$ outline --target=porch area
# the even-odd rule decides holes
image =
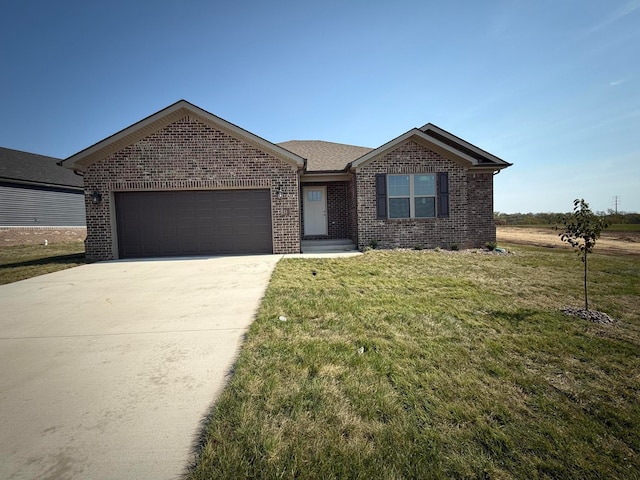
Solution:
[[[356,238],[355,201],[355,195],[352,182],[348,181],[335,181],[311,182],[307,181],[301,184],[301,225],[302,249],[309,248],[340,248],[340,245],[354,245],[352,240]],[[313,244],[317,241],[322,241],[317,245]]]

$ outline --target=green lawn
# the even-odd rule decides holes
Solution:
[[[591,256],[590,305],[620,320],[606,327],[562,314],[558,309],[566,305],[581,306],[581,264],[574,252],[513,246],[514,256],[425,251],[371,251],[360,257],[340,259],[291,259],[280,261],[228,385],[212,411],[202,442],[200,458],[190,474],[192,479],[227,478],[392,478],[552,478],[575,479],[640,477],[640,257]]]
[[[35,245],[3,246],[0,250],[0,285],[9,283],[57,271],[86,263],[83,242],[70,242],[46,245]]]

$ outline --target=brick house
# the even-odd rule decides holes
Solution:
[[[510,164],[431,124],[410,131],[375,149],[317,141],[294,141],[274,144],[183,100],[60,162],[64,167],[83,173],[87,222],[87,257],[93,260],[161,256],[268,253],[299,253],[308,241],[347,241],[361,249],[374,242],[381,248],[406,247],[478,247],[496,239],[493,218],[493,175]]]

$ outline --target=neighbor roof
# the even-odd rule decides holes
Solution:
[[[278,145],[306,159],[307,161],[306,172],[327,172],[344,171],[349,163],[371,151],[371,148],[343,144],[316,140],[294,140],[285,142],[278,143]]]
[[[76,188],[83,189],[83,178],[73,172],[59,166],[57,163],[60,159],[27,152],[0,147],[0,181],[45,186]]]

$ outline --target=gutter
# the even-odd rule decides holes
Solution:
[[[41,182],[37,182],[11,178],[7,177],[0,177],[0,183],[4,183],[20,185],[26,185],[38,187],[52,188],[69,190],[76,191],[84,191],[84,187],[70,185],[49,183]]]

